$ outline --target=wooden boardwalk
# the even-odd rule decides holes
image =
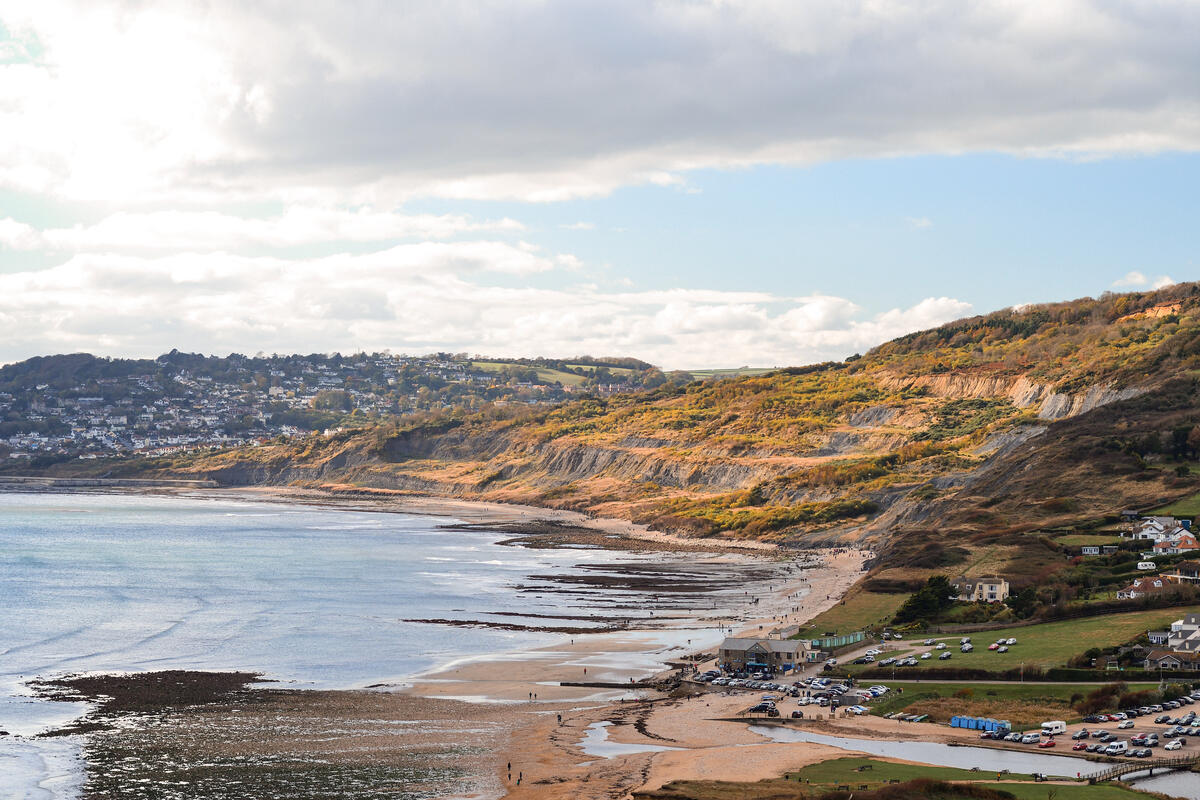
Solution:
[[[1200,755],[1190,755],[1155,760],[1122,762],[1104,771],[1087,777],[1089,784],[1093,784],[1116,779],[1128,774],[1145,771],[1152,775],[1155,770],[1164,771],[1187,769],[1195,765],[1200,759]]]

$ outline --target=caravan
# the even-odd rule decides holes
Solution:
[[[1048,721],[1042,723],[1041,728],[1042,735],[1049,737],[1056,735],[1066,733],[1066,725],[1064,721]]]

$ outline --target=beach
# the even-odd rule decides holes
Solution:
[[[481,634],[541,637],[544,643],[458,655],[396,681],[381,666],[360,672],[385,678],[322,689],[263,684],[250,686],[236,698],[170,706],[136,715],[99,708],[88,721],[97,729],[81,737],[92,785],[128,757],[167,776],[180,764],[155,763],[154,754],[185,750],[189,758],[222,766],[208,796],[220,796],[220,780],[279,780],[286,771],[293,788],[263,797],[305,796],[295,787],[371,775],[375,785],[417,796],[612,796],[687,776],[755,774],[767,777],[796,765],[797,751],[813,748],[762,744],[750,759],[745,746],[762,739],[742,726],[704,720],[730,714],[738,698],[683,700],[657,681],[671,677],[671,666],[713,649],[728,631],[760,636],[780,625],[799,623],[835,603],[860,575],[863,555],[856,551],[782,551],[754,544],[680,540],[621,522],[556,511],[439,499],[359,497],[285,490],[171,492],[198,502],[241,501],[358,512],[388,512],[445,518],[446,535],[474,537],[473,525],[503,531],[502,547],[591,559],[596,568],[576,569],[568,584],[539,583],[541,602],[591,603],[592,611],[520,612],[517,626],[497,612],[420,625],[431,633],[477,627]],[[610,751],[614,746],[675,748],[598,757],[588,752],[602,733]],[[635,560],[605,564],[606,552]],[[735,589],[745,579],[754,597]],[[286,666],[275,665],[270,674],[288,675]]]

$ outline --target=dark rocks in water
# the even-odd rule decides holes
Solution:
[[[103,712],[148,712],[174,707],[205,704],[232,699],[245,691],[249,684],[264,681],[261,673],[241,672],[212,672],[188,670],[168,670],[155,672],[112,675],[86,675],[33,681],[29,685],[45,699],[71,701],[85,700],[97,703]]]
[[[495,622],[480,620],[469,620],[434,618],[429,619],[413,618],[399,621],[411,623],[445,625],[459,627],[486,628],[490,629],[525,632],[536,632],[559,633],[577,635],[596,633],[606,633],[624,630],[627,626],[607,626],[585,627],[557,626],[534,626],[511,623]]]

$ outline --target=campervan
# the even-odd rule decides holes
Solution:
[[[1041,723],[1041,731],[1044,736],[1051,736],[1066,733],[1066,725],[1064,721],[1049,721]]]

